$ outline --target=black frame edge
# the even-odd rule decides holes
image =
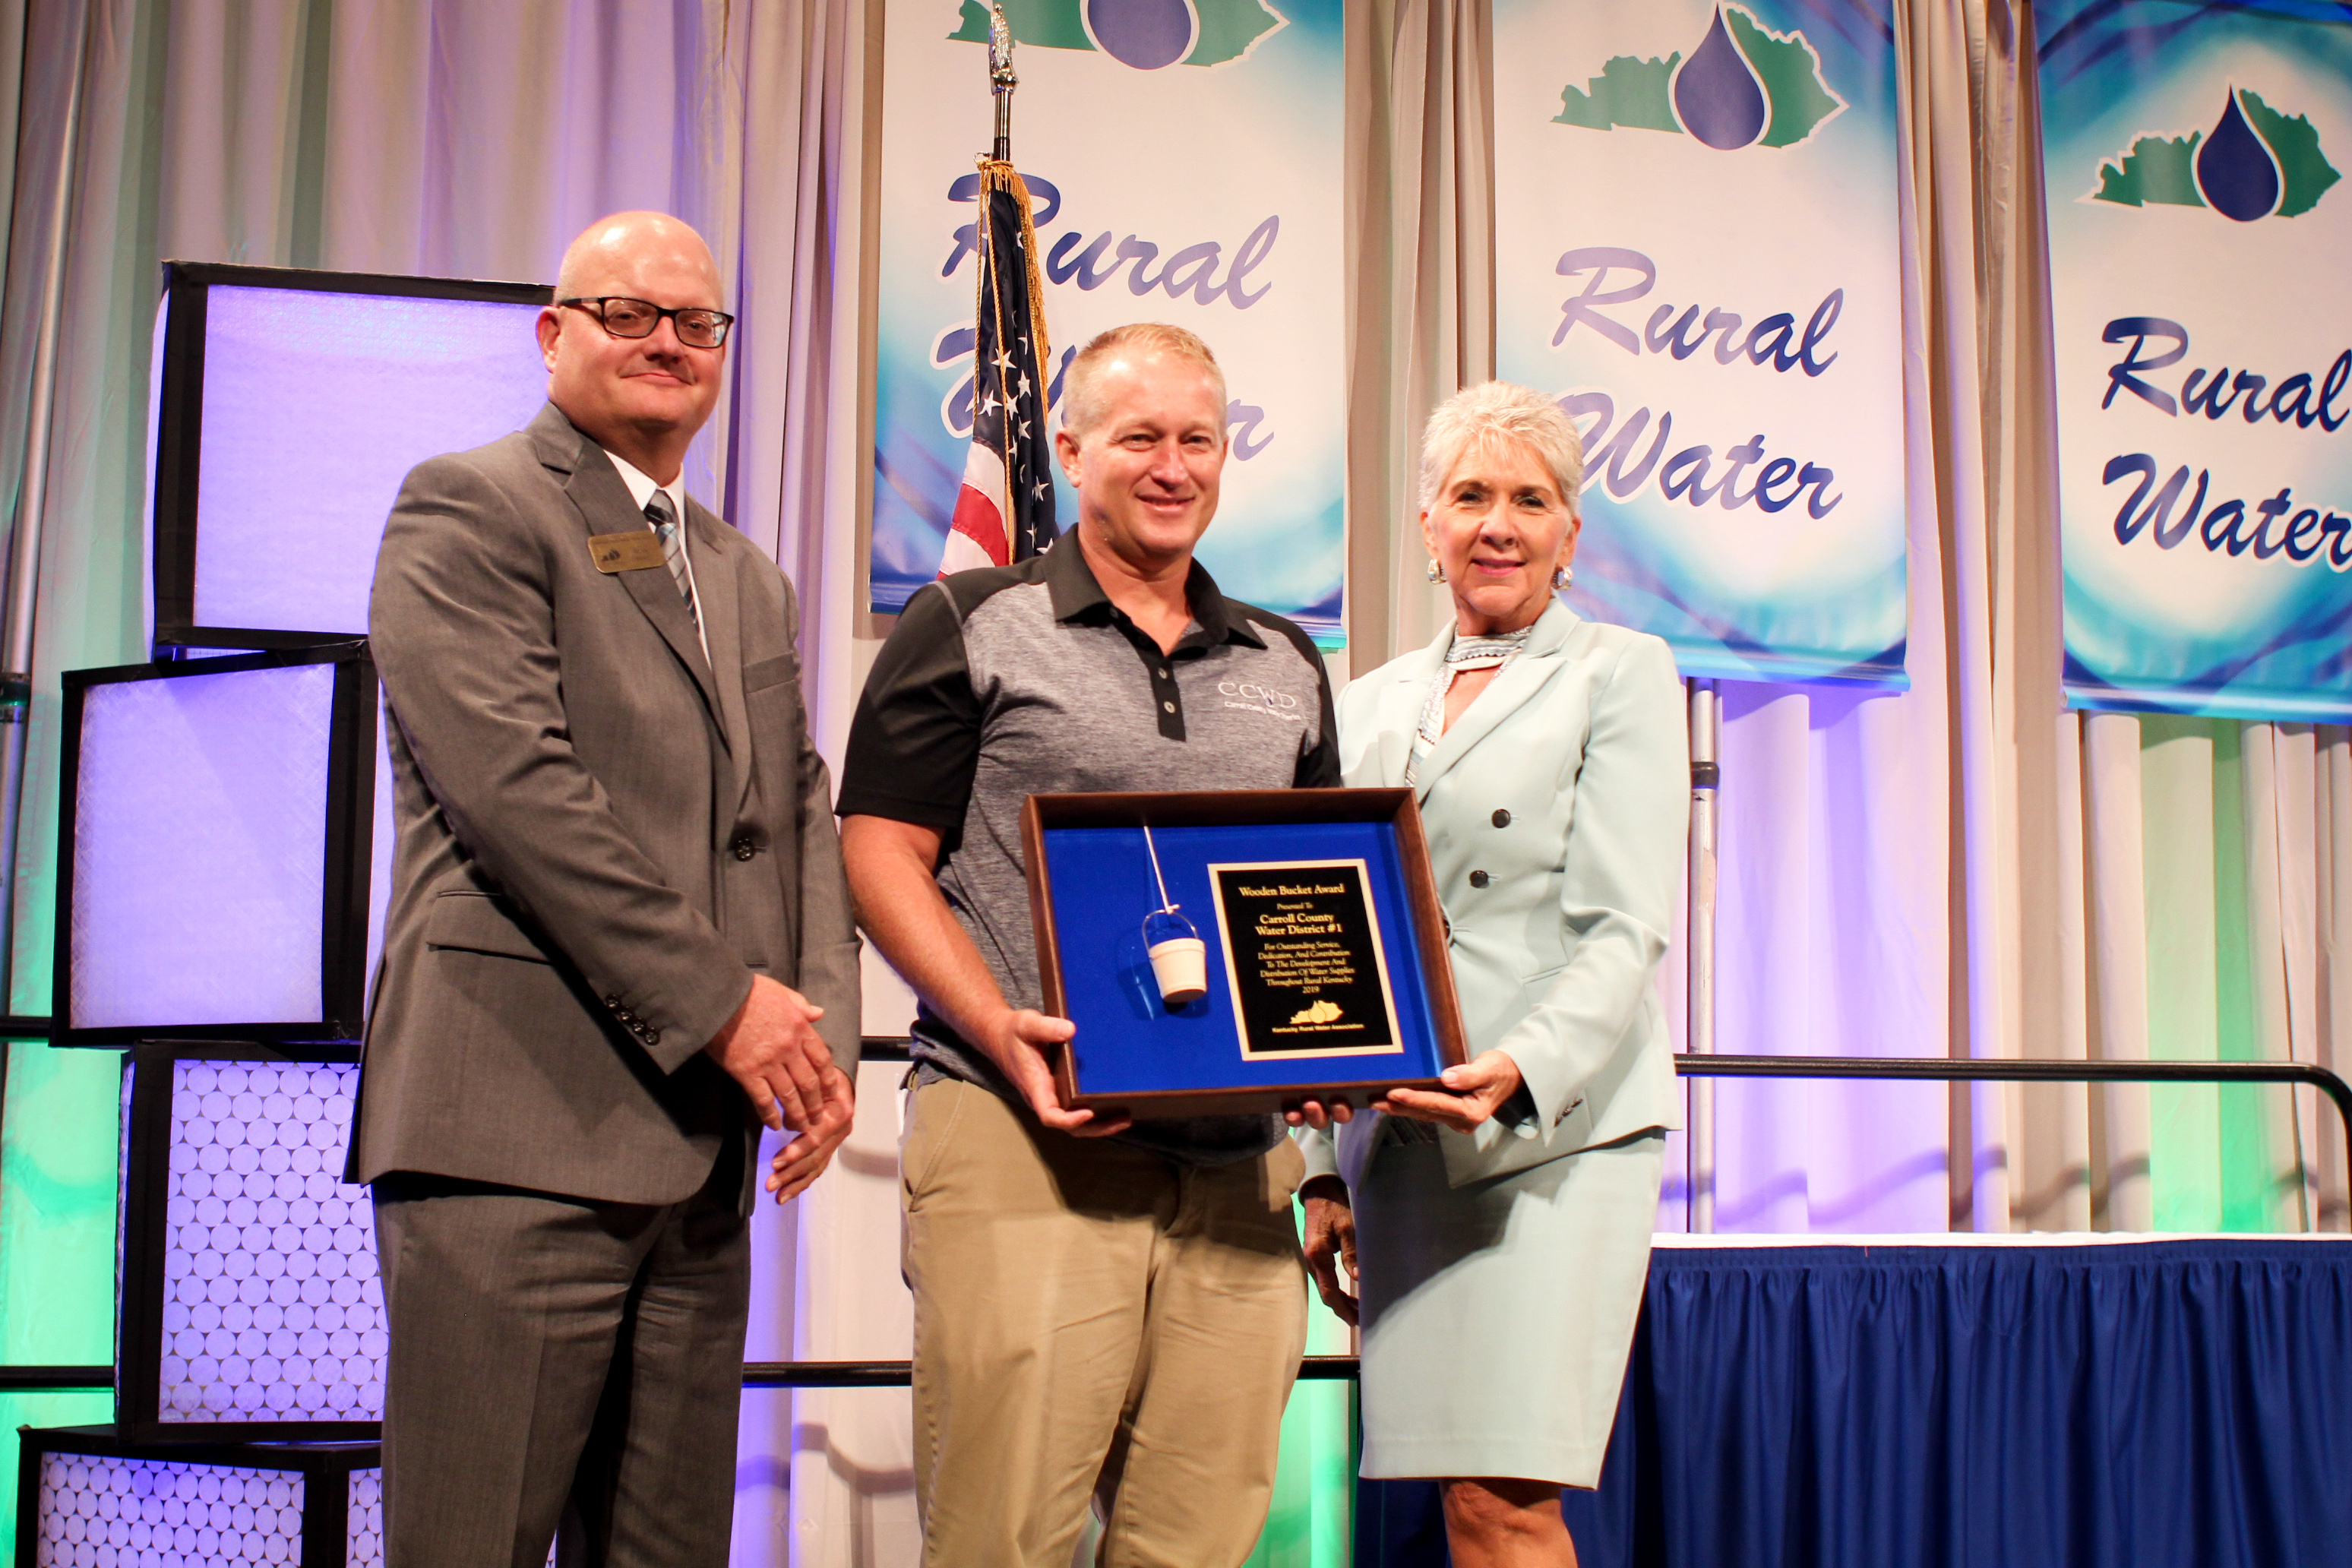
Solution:
[[[165,1444],[144,1442],[126,1435],[117,1424],[29,1428],[21,1429],[44,1439],[44,1451],[124,1458],[143,1458],[269,1469],[294,1474],[318,1468],[347,1471],[374,1468],[381,1464],[380,1441],[373,1436],[356,1439],[320,1439],[315,1446],[258,1447],[251,1442],[206,1440]]]
[[[125,1431],[155,1422],[159,1413],[161,1341],[170,1179],[169,1145],[175,1071],[173,1059],[132,1053],[124,1058],[123,1069],[131,1079],[124,1151],[120,1226],[116,1368],[116,1424]]]
[[[303,1489],[299,1556],[300,1568],[347,1568],[349,1551],[349,1511],[352,1469],[307,1463],[303,1469]]]
[[[75,849],[79,803],[79,765],[86,691],[89,684],[69,671],[61,676],[61,731],[52,947],[51,1042],[67,1043],[70,1035],[72,918],[77,858]]]
[[[152,577],[157,643],[168,642],[193,620],[197,488],[199,478],[207,291],[192,266],[167,261],[163,268],[163,295],[165,320],[155,415],[154,479],[150,508],[153,556]]]
[[[117,1422],[126,1442],[187,1452],[207,1445],[250,1443],[268,1444],[362,1443],[381,1441],[381,1422],[351,1421],[190,1422]]]
[[[13,1556],[14,1568],[37,1568],[40,1460],[51,1450],[46,1441],[49,1429],[25,1426],[18,1428],[17,1499],[15,1550]]]
[[[361,1048],[356,1042],[264,1041],[225,1034],[219,1037],[198,1037],[191,1031],[179,1031],[171,1036],[102,1042],[59,1042],[60,1048],[121,1051],[172,1059],[190,1058],[218,1061],[264,1061],[331,1065],[357,1065]]]
[[[334,1039],[357,1041],[362,1034],[367,977],[365,973],[373,820],[377,679],[372,658],[363,641],[349,658],[337,660],[331,711],[322,894],[320,1017]]]
[[[553,284],[497,279],[468,279],[172,259],[163,263],[170,279],[202,287],[219,285],[285,289],[310,292],[383,295],[499,303],[545,304],[552,302]]]
[[[222,649],[277,652],[309,650],[348,644],[360,635],[352,630],[318,631],[190,626],[173,627],[168,637],[159,622],[154,645],[159,648]]]

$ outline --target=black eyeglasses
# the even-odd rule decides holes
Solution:
[[[678,340],[688,346],[714,349],[723,345],[734,318],[721,310],[696,308],[664,309],[644,300],[625,297],[571,298],[553,301],[559,307],[579,307],[597,316],[609,335],[625,339],[645,339],[653,333],[663,318],[670,319]]]

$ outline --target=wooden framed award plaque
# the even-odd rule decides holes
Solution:
[[[1391,1087],[1431,1088],[1465,1052],[1445,932],[1417,805],[1407,788],[1043,795],[1028,797],[1022,826],[1045,1012],[1072,1019],[1076,1037],[1057,1053],[1056,1075],[1065,1105],[1146,1119],[1275,1111],[1309,1098],[1347,1100],[1359,1108]]]

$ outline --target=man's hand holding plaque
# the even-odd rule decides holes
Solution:
[[[992,1027],[976,1032],[975,1041],[1019,1091],[1044,1125],[1080,1137],[1099,1137],[1123,1131],[1132,1123],[1127,1116],[1103,1116],[1092,1110],[1074,1110],[1065,1107],[1047,1056],[1057,1047],[1066,1047],[1076,1031],[1071,1021],[1029,1009],[1007,1009]]]

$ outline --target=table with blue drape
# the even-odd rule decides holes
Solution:
[[[2014,1244],[1812,1244],[1667,1246],[1657,1249],[1601,1488],[1566,1503],[1582,1568],[2284,1568],[2352,1563],[2352,1237],[2242,1237]],[[1355,1555],[1358,1568],[1441,1568],[1446,1560],[1430,1483],[1360,1483]]]

